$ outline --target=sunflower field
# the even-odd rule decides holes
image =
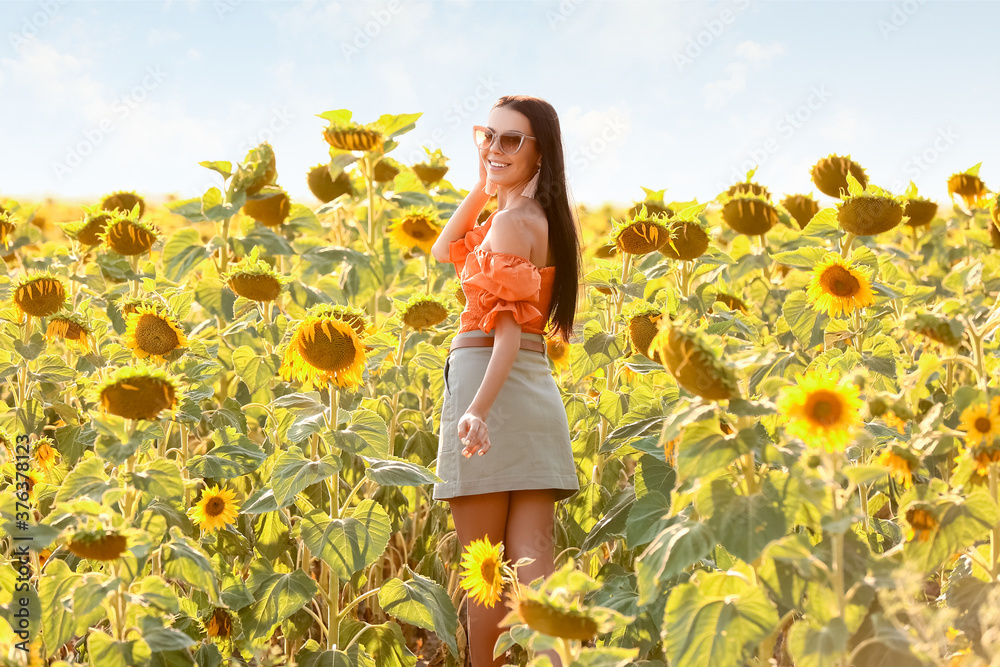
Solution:
[[[361,125],[343,108],[317,115],[329,124],[316,141],[325,158],[304,177],[321,206],[293,202],[281,185],[273,148],[260,143],[239,162],[201,161],[223,185],[154,209],[136,192],[118,191],[55,222],[37,205],[0,201],[0,396],[1,659],[5,665],[179,666],[274,665],[387,667],[466,664],[467,574],[479,568],[478,597],[509,567],[489,543],[463,553],[446,503],[432,501],[445,359],[465,300],[453,267],[433,261],[429,248],[465,194],[450,184],[440,150],[409,166],[389,156],[421,114],[387,115]],[[822,196],[793,193],[778,200],[750,174],[710,202],[672,201],[651,188],[629,211],[580,209],[585,258],[574,340],[547,343],[552,369],[564,396],[581,490],[556,506],[557,570],[551,577],[518,587],[497,650],[515,664],[549,665],[545,649],[580,667],[936,665],[1000,665],[1000,402],[995,332],[1000,325],[1000,201],[972,168],[949,178],[950,205],[879,188],[850,156],[828,155],[809,174]]]

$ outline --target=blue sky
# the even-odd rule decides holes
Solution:
[[[642,198],[641,186],[667,190],[667,200],[710,199],[758,163],[757,179],[776,193],[814,191],[807,169],[827,153],[852,154],[876,184],[901,192],[912,179],[923,194],[946,201],[946,177],[980,162],[987,186],[1000,190],[1000,133],[996,132],[1000,63],[995,31],[1000,22],[1000,3],[920,0],[852,2],[737,0],[698,2],[577,0],[508,2],[465,1],[291,2],[240,0],[104,2],[39,0],[2,3],[0,32],[0,197],[96,198],[117,188],[192,197],[220,181],[199,160],[241,160],[249,147],[267,138],[277,151],[278,183],[303,203],[316,204],[304,182],[307,169],[328,159],[319,112],[347,107],[363,123],[386,113],[424,113],[391,156],[410,164],[423,158],[422,145],[443,150],[451,168],[448,178],[459,187],[472,187],[478,175],[470,126],[484,123],[496,97],[513,93],[541,96],[559,111],[571,193],[581,204],[626,203]]]

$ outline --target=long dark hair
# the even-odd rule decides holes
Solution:
[[[541,155],[541,166],[535,200],[543,207],[548,223],[548,239],[556,260],[552,299],[545,319],[553,325],[545,330],[548,335],[558,331],[564,342],[568,342],[572,334],[579,288],[582,253],[576,216],[570,204],[566,183],[564,153],[558,116],[554,108],[546,101],[536,97],[521,95],[508,95],[499,98],[492,107],[510,107],[528,118]]]

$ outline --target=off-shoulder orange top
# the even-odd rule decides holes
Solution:
[[[450,243],[448,262],[455,264],[466,299],[466,305],[460,317],[459,333],[479,329],[488,334],[494,329],[497,315],[503,311],[510,311],[525,333],[543,334],[552,295],[555,266],[540,268],[522,256],[480,248],[492,222],[495,210],[482,225],[473,228],[464,237]]]

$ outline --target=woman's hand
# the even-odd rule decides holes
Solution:
[[[479,456],[485,454],[491,446],[486,422],[478,415],[468,410],[458,422],[458,436],[465,446],[461,453],[468,459],[478,451]]]

